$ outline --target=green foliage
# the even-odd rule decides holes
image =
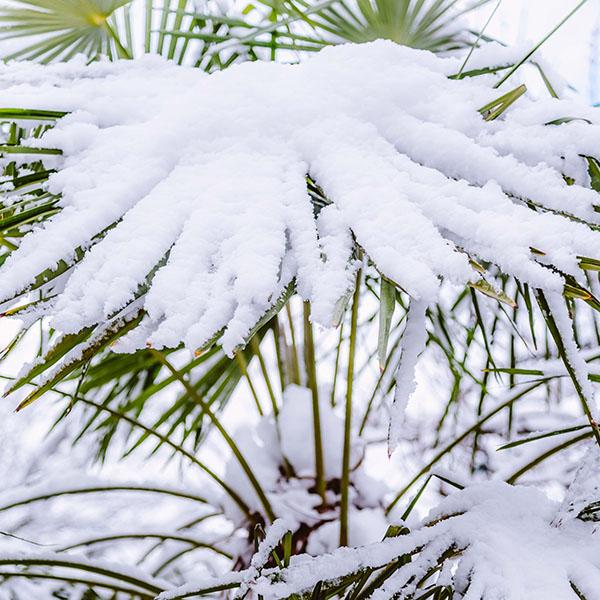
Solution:
[[[237,14],[225,14],[214,0],[207,3],[204,12],[199,11],[192,0],[143,0],[144,17],[143,26],[134,20],[133,0],[16,0],[10,5],[0,9],[0,39],[9,40],[14,47],[4,58],[36,60],[46,62],[71,59],[77,54],[84,54],[93,60],[105,55],[112,59],[132,58],[142,52],[156,53],[181,64],[186,62],[209,71],[220,69],[240,60],[275,59],[283,52],[314,52],[326,45],[343,41],[365,42],[383,38],[414,47],[435,51],[465,46],[472,36],[469,32],[456,26],[456,0],[439,0],[429,3],[406,0],[291,0],[260,0],[249,4]],[[474,10],[490,0],[477,0],[462,10],[461,14]]]
[[[80,53],[93,57],[105,55],[111,58],[130,58],[132,50],[120,36],[120,29],[125,28],[129,33],[131,25],[129,9],[130,0],[19,0],[14,7],[8,6],[0,9],[0,39],[17,40],[31,38],[38,41],[25,42],[23,47],[10,53],[5,59],[24,59],[48,62],[55,60],[67,60]],[[122,13],[124,23],[121,27],[117,20],[118,13]]]
[[[420,49],[435,51],[442,51],[466,45],[469,38],[468,33],[456,26],[456,18],[485,4],[491,0],[481,0],[470,3],[457,14],[453,10],[457,4],[457,0],[438,0],[434,2],[417,2],[410,0],[342,0],[337,3],[320,11],[311,18],[311,24],[317,29],[326,32],[325,39],[335,42],[344,41],[359,43],[373,41],[377,39],[388,39],[398,43]],[[311,4],[305,0],[298,0],[297,4],[301,10],[308,8]]]

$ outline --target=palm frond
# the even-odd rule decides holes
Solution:
[[[13,45],[22,46],[2,57],[6,60],[18,59],[37,60],[45,63],[57,60],[67,60],[80,53],[93,57],[104,55],[114,58],[131,58],[132,48],[126,46],[127,42],[121,41],[116,20],[116,13],[131,2],[131,0],[19,0],[11,5],[0,8],[0,40],[10,40]]]

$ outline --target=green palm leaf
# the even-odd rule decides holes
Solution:
[[[346,41],[358,43],[373,41],[377,39],[388,39],[404,45],[434,51],[441,51],[464,46],[468,39],[468,32],[457,24],[457,18],[485,4],[490,0],[480,0],[470,3],[467,7],[459,8],[457,0],[437,0],[429,2],[406,0],[342,0],[332,3],[327,3],[315,11],[316,2],[309,0],[287,0],[279,3],[278,9],[306,24],[309,30],[302,39],[314,43],[317,49],[324,45]],[[299,34],[295,32],[288,32],[290,39],[298,39]],[[272,5],[269,1],[263,0],[263,4]],[[310,17],[305,15],[311,10]],[[283,39],[287,36],[282,31]]]
[[[38,60],[45,63],[58,59],[66,60],[81,52],[91,57],[104,54],[112,58],[131,58],[131,49],[124,45],[119,37],[115,15],[116,11],[129,4],[132,0],[18,0],[15,6],[6,7],[0,10],[0,39],[16,42],[22,41],[21,47],[4,57],[6,60],[15,59]]]

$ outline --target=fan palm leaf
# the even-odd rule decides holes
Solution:
[[[412,0],[342,0],[332,6],[326,7],[310,18],[316,32],[323,32],[326,40],[335,42],[343,40],[358,43],[373,41],[377,39],[385,39],[416,48],[434,51],[441,51],[464,46],[468,41],[467,29],[461,26],[460,17],[486,4],[489,0],[481,0],[459,9],[457,0],[416,1]],[[299,0],[298,5],[304,8],[311,4],[305,0]]]
[[[10,5],[0,8],[0,39],[22,42],[20,48],[8,53],[4,58],[7,60],[16,59],[38,60],[42,62],[49,62],[55,60],[67,60],[79,52],[92,57],[104,54],[112,58],[131,58],[131,49],[119,38],[115,16],[116,12],[129,4],[131,0],[19,0],[14,6]]]

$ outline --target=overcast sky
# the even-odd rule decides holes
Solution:
[[[552,64],[555,70],[576,87],[587,101],[600,101],[600,84],[598,73],[594,73],[593,56],[597,62],[599,55],[599,47],[593,48],[594,38],[600,40],[600,0],[587,0],[583,7],[543,46],[542,56]],[[500,6],[486,32],[490,35],[510,44],[521,41],[531,41],[532,45],[544,37],[550,31],[575,7],[579,4],[579,0],[501,0]],[[480,22],[473,25],[482,26],[497,2],[489,2],[475,18]]]

